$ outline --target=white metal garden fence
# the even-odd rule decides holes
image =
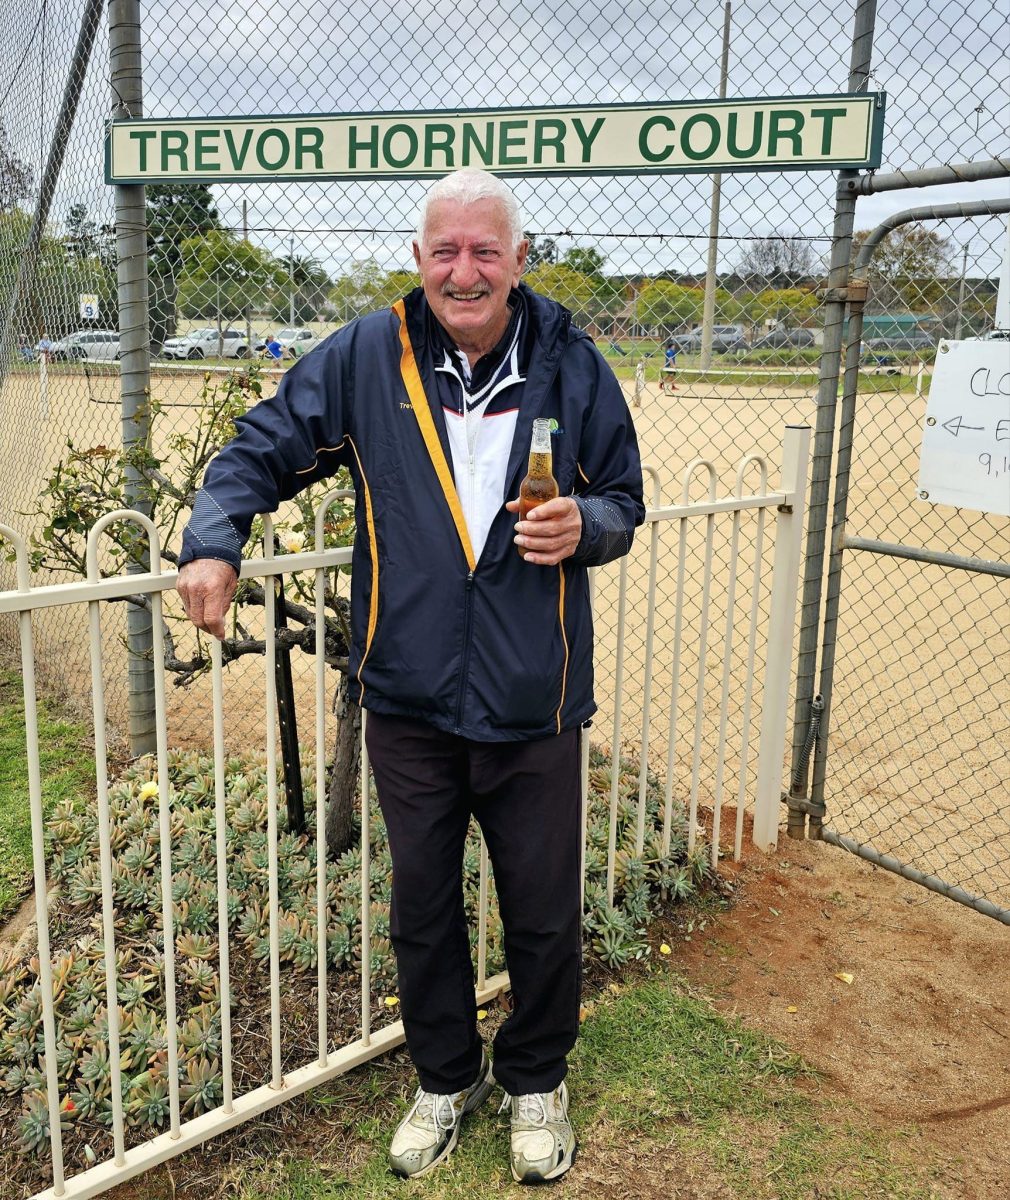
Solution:
[[[219,643],[213,642],[213,792],[204,836],[213,838],[217,901],[220,1086],[219,1104],[187,1119],[182,1021],[177,1009],[179,956],[175,937],[163,938],[163,955],[148,967],[162,978],[165,1042],[157,1058],[168,1129],[149,1138],[133,1127],[121,1042],[123,967],[118,951],[116,887],[124,846],[111,818],[103,671],[102,608],[108,601],[140,593],[150,597],[155,635],[157,698],[156,804],[161,929],[176,929],[179,826],[170,784],[163,657],[165,601],[176,580],[175,572],[100,578],[100,537],[112,522],[136,522],[148,530],[157,564],[157,530],[145,516],[123,510],[103,518],[89,533],[87,582],[32,587],[25,541],[13,528],[0,524],[0,536],[16,553],[17,589],[0,593],[0,614],[14,614],[18,622],[24,683],[38,944],[37,979],[32,989],[34,1022],[24,1036],[34,1039],[45,1084],[35,1095],[48,1114],[48,1136],[40,1140],[39,1173],[32,1184],[39,1198],[92,1197],[403,1042],[402,1022],[381,1023],[390,1008],[377,1012],[371,951],[370,804],[361,805],[360,1008],[358,1036],[336,1046],[328,1020],[328,904],[325,853],[315,855],[317,1055],[285,1070],[285,1031],[278,890],[279,802],[273,587],[265,587],[266,823],[269,1061],[266,1083],[243,1090],[234,1079],[233,1007],[223,720],[227,682]],[[785,428],[779,490],[769,490],[767,464],[757,455],[742,460],[732,496],[718,496],[714,466],[699,458],[684,471],[680,504],[650,506],[639,542],[648,547],[645,653],[635,846],[640,855],[648,839],[669,850],[674,813],[686,811],[688,848],[697,855],[707,826],[712,864],[718,863],[720,841],[740,855],[745,807],[752,806],[754,843],[769,850],[777,838],[807,475],[809,428]],[[96,1123],[92,1139],[106,1154],[65,1153],[64,1127],[73,1065],[59,1049],[67,1014],[49,914],[51,886],[39,759],[33,615],[55,606],[87,606],[92,670],[103,987],[111,1089],[108,1134]],[[614,655],[611,745],[621,747],[629,575],[641,563],[624,558],[617,569],[616,593],[604,593],[602,568],[596,572],[595,602],[599,654]],[[265,519],[265,556],[244,563],[242,579],[267,580],[296,569],[315,573],[318,636],[323,631],[324,573],[350,562],[350,549],[321,549],[329,494],[315,513],[315,549],[274,558],[271,518]],[[488,974],[487,937],[490,887],[487,854],[481,845],[476,972],[477,1001],[484,1003],[508,989],[507,973]],[[321,645],[316,645],[316,831],[325,828],[325,668]],[[617,755],[611,761],[605,892],[614,901],[618,810],[637,800],[621,787]],[[731,549],[727,575],[717,581],[730,597],[718,616],[707,607],[712,589],[714,536],[727,523]],[[733,655],[742,655],[744,721],[741,744],[728,745],[727,706],[734,683]],[[646,834],[646,799],[650,760],[663,739],[663,799]],[[703,727],[713,723],[717,758],[714,787],[702,786]],[[685,616],[685,577],[701,576],[704,599],[696,627]],[[728,840],[719,831],[725,797],[736,802],[735,825]],[[750,789],[751,724],[756,724],[757,788]],[[661,667],[656,633],[669,631],[670,662]],[[684,668],[686,641],[702,639],[691,669]],[[590,746],[583,740],[584,802],[588,793]],[[738,552],[742,525],[749,520],[751,553]],[[363,751],[362,787],[368,795],[369,766]],[[657,471],[647,468],[657,498],[662,484]],[[660,579],[676,579],[671,595],[658,587]]]

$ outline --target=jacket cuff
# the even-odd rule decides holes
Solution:
[[[199,559],[209,559],[226,562],[239,574],[241,566],[241,556],[230,549],[226,548],[201,545],[197,547],[188,546],[184,548],[179,557],[178,564],[180,568],[189,562]]]
[[[573,562],[586,566],[599,566],[620,557],[630,550],[632,536],[628,529],[624,516],[616,505],[602,497],[573,496],[582,516],[582,534],[578,545],[572,557]]]

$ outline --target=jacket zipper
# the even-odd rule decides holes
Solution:
[[[464,695],[467,681],[470,656],[474,571],[470,570],[465,581],[464,604],[463,651],[457,697],[455,724],[455,734],[460,735],[462,723]],[[542,392],[548,391],[558,373],[560,360],[560,354],[553,364]],[[467,437],[467,445],[470,470],[470,484],[474,485],[474,455],[470,453],[469,441]],[[466,388],[462,387],[463,401],[464,433],[466,438],[467,398]],[[506,488],[509,481],[506,476]]]
[[[464,604],[463,640],[463,651],[457,697],[455,728],[455,734],[460,735],[462,720],[464,696],[468,675],[471,639],[471,626],[473,593],[474,571],[470,570],[465,581]]]

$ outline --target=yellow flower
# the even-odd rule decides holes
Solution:
[[[388,1007],[396,1007],[399,1003],[398,998],[394,996],[386,996],[384,999],[384,1004]]]
[[[148,781],[140,788],[139,798],[144,801],[154,798],[159,794],[159,787],[157,781]]]
[[[666,955],[670,955],[672,952],[671,948],[667,943],[662,943],[659,948],[661,954]]]
[[[477,1009],[477,1018],[479,1022],[487,1018],[488,1013],[486,1009]]]
[[[280,534],[279,540],[284,548],[288,553],[298,553],[302,551],[305,541],[304,534],[289,531]]]

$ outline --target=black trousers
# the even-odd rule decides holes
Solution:
[[[494,1040],[494,1077],[512,1094],[551,1091],[566,1077],[566,1057],[578,1036],[581,960],[579,733],[574,730],[539,741],[496,743],[476,742],[440,731],[421,721],[368,713],[365,740],[388,833],[393,869],[390,935],[398,966],[400,1004],[409,1051],[424,1090],[447,1094],[470,1086],[480,1069],[481,1044],[477,1031],[474,979],[463,902],[462,865],[465,839],[471,813],[483,830],[494,872],[515,1007]]]

